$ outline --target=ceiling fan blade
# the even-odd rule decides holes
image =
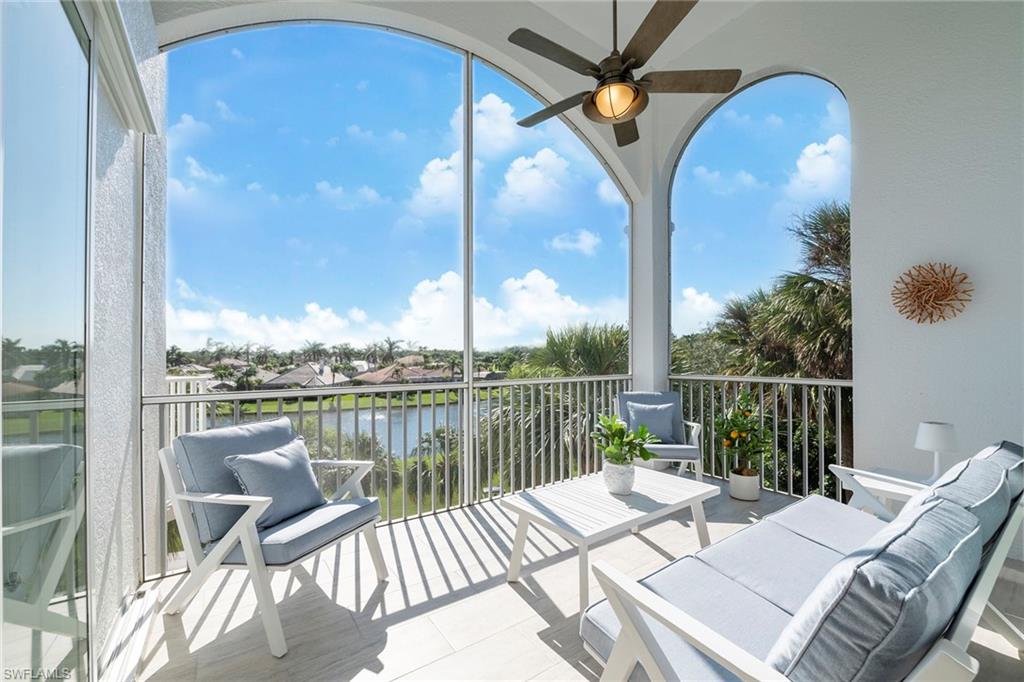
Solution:
[[[512,43],[583,75],[596,76],[600,71],[599,67],[591,61],[564,47],[553,41],[525,28],[519,28],[509,35],[508,40]]]
[[[626,122],[614,124],[613,128],[618,147],[623,147],[633,143],[639,140],[639,133],[637,124],[635,118]]]
[[[525,127],[531,127],[581,104],[584,97],[590,95],[590,91],[583,91],[562,100],[518,121],[518,125]]]
[[[710,70],[687,70],[652,72],[644,75],[638,82],[650,93],[727,93],[734,90],[742,74],[739,69],[714,69]]]
[[[633,59],[633,68],[638,68],[647,62],[678,25],[697,4],[697,0],[657,0],[621,54],[624,60]]]

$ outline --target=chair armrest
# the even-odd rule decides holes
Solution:
[[[375,463],[371,460],[350,460],[319,459],[311,461],[311,465],[330,467],[336,469],[351,468],[352,472],[331,498],[331,501],[341,500],[347,493],[354,498],[364,496],[360,484],[362,480],[373,468]]]
[[[653,642],[643,641],[632,620],[642,612],[655,619],[696,649],[744,680],[787,680],[784,675],[692,616],[605,562],[599,561],[593,565],[593,570],[603,590],[607,596],[623,628],[620,638],[629,629],[628,635],[648,651],[637,659],[655,661],[665,658],[663,652],[655,652],[650,648],[658,646]],[[654,679],[670,671],[648,671],[648,676]]]
[[[248,507],[260,506],[264,508],[272,504],[273,498],[266,496],[256,496],[232,494],[206,493],[185,493],[175,496],[180,500],[192,503],[200,503],[228,505],[250,506]]]
[[[845,474],[851,477],[855,476],[898,485],[915,490],[922,490],[928,487],[928,485],[919,481],[910,480],[897,477],[872,471],[843,466],[836,464],[830,464],[829,469],[836,475],[846,480]]]
[[[688,430],[689,441],[688,444],[694,445],[700,448],[701,446],[701,435],[703,427],[700,423],[684,420],[683,421],[684,428]]]

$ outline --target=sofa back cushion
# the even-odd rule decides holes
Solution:
[[[894,520],[862,546],[835,565],[801,606],[769,652],[767,662],[792,680],[815,682],[822,680],[844,681],[904,678],[939,638],[958,609],[979,568],[982,545],[976,516],[946,500],[935,500],[919,506]]]
[[[995,462],[969,458],[948,470],[928,488],[909,500],[901,513],[908,512],[925,503],[939,499],[950,501],[975,515],[979,521],[983,545],[988,543],[1004,523],[1009,512],[1011,499],[1006,470]]]
[[[1007,473],[1007,483],[1011,498],[1015,499],[1024,492],[1024,449],[1021,445],[1008,441],[1004,441],[986,448],[975,455],[973,459],[994,462],[1005,469]]]
[[[270,451],[287,444],[295,438],[289,417],[281,417],[271,420],[184,434],[175,439],[172,446],[186,492],[203,493],[244,494],[234,474],[224,463],[225,456]],[[203,544],[220,539],[245,511],[245,506],[193,504],[192,508],[200,539]]]
[[[257,529],[266,529],[305,511],[323,505],[325,501],[312,468],[304,440],[301,436],[280,447],[270,451],[250,454],[231,455],[224,459],[225,464],[234,474],[245,495],[272,497],[273,501],[256,521]]]

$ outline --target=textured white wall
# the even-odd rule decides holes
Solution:
[[[139,402],[138,381],[142,369],[136,330],[139,313],[138,251],[142,198],[138,189],[142,161],[138,134],[126,130],[112,107],[108,93],[101,87],[97,93],[93,198],[91,293],[91,330],[87,384],[87,440],[89,559],[91,564],[90,607],[92,614],[91,646],[95,655],[101,652],[123,601],[138,587],[140,550],[139,542],[138,495]],[[157,53],[152,15],[147,3],[125,2],[121,6],[153,109],[162,124],[165,81],[164,57]]]

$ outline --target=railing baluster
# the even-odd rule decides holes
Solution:
[[[370,423],[370,442],[368,459],[375,463],[370,472],[370,490],[372,495],[377,491],[376,468],[378,445],[376,422],[377,394],[371,394]],[[340,409],[341,395],[335,396],[336,411],[340,416]],[[337,439],[340,444],[341,437],[341,429],[339,428],[337,432]]]
[[[564,419],[566,415],[566,406],[563,393],[563,384],[558,383],[558,404],[557,408],[558,422],[558,427],[556,432],[558,437],[558,463],[559,471],[557,480],[561,481],[566,477],[564,445],[565,447],[565,428]]]
[[[317,396],[317,439],[318,447],[317,458],[324,458],[324,437],[323,414],[323,396]]]
[[[773,384],[772,389],[772,408],[773,412],[772,421],[773,435],[772,444],[773,466],[773,491],[778,492],[779,484],[779,461],[778,457],[779,451],[779,435],[778,394],[778,385]]]
[[[401,455],[402,467],[401,485],[402,517],[404,519],[408,517],[408,476],[409,462],[408,457],[409,453],[408,448],[407,407],[408,397],[406,392],[402,390],[401,397],[401,410],[402,418],[401,425],[402,431],[401,435],[402,445]]]
[[[519,394],[520,416],[520,490],[526,490],[526,431],[525,426],[526,422],[525,413],[525,396],[523,387],[519,387],[518,394]]]
[[[819,448],[818,457],[818,490],[819,494],[824,495],[826,491],[825,488],[825,432],[824,413],[825,387],[817,386],[818,403],[817,407],[818,425],[818,444]]]
[[[793,433],[792,404],[793,400],[792,389],[792,384],[786,384],[787,408],[787,470],[788,478],[787,493],[793,495]]]
[[[836,398],[836,463],[843,466],[842,449],[842,387],[837,385],[835,390]],[[836,499],[840,501],[842,500],[841,486],[837,479],[834,486]]]
[[[540,386],[540,405],[541,427],[541,460],[540,464],[541,470],[541,485],[545,485],[547,481],[547,476],[545,460],[549,457],[546,452],[550,447],[545,448],[544,443],[544,438],[547,433],[546,416],[546,401],[544,387]]]
[[[535,387],[530,384],[530,413],[531,417],[530,421],[531,437],[530,435],[531,458],[531,487],[537,487],[537,464],[536,459],[537,455],[536,440],[536,430],[537,426],[535,402]]]
[[[386,493],[386,518],[389,522],[392,518],[392,505],[393,479],[392,466],[394,458],[393,441],[392,404],[392,395],[390,391],[385,393],[385,419],[387,427],[386,434],[386,479],[384,484]],[[339,425],[340,423],[340,400],[339,402]],[[339,440],[340,438],[340,426],[339,428]]]
[[[808,395],[807,396],[808,386],[802,385],[802,412],[801,416],[802,422],[802,452],[803,456],[801,477],[802,481],[803,496],[807,496],[809,492],[809,442]]]
[[[504,423],[505,419],[504,408],[504,388],[498,388],[498,456],[499,460],[498,465],[499,495],[504,495]]]

